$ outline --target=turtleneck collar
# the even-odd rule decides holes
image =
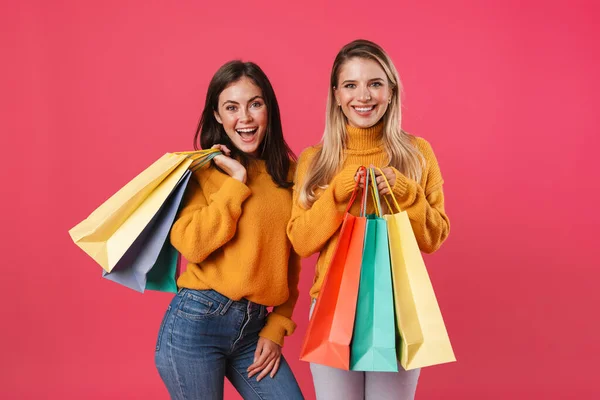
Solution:
[[[261,159],[255,158],[250,158],[248,163],[247,172],[249,177],[259,175],[257,174],[267,173],[267,170],[266,161]]]
[[[367,150],[376,148],[382,145],[383,121],[380,122],[369,128],[359,128],[348,125],[346,126],[347,136],[347,144],[346,146],[347,150]]]

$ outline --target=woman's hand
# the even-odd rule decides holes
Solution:
[[[262,380],[266,375],[270,373],[270,377],[273,379],[279,368],[281,356],[281,347],[276,343],[266,338],[260,337],[257,346],[254,357],[254,362],[247,370],[248,374],[248,378],[250,378],[259,372],[261,372],[256,379],[258,381]]]
[[[233,178],[245,184],[247,179],[247,172],[243,165],[236,160],[230,157],[231,151],[224,145],[217,144],[211,147],[214,149],[219,149],[223,154],[217,156],[213,158],[215,164]]]
[[[366,173],[366,170],[362,168],[358,170],[354,178],[355,182],[359,182],[359,187],[360,189],[364,189],[364,185]]]
[[[382,196],[390,193],[388,186],[385,181],[384,175],[387,179],[390,189],[394,187],[396,180],[396,175],[393,169],[389,167],[381,169],[383,176],[378,169],[374,169],[374,173],[376,177],[376,181],[378,190],[380,195]],[[371,169],[375,167],[371,165]]]

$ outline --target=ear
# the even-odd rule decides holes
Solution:
[[[339,106],[341,103],[338,96],[338,91],[337,87],[334,86],[333,88],[334,96],[335,100],[337,105]]]
[[[214,116],[218,123],[222,125],[223,123],[220,117],[220,116],[217,111],[214,111]]]

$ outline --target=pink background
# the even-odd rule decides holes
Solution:
[[[171,295],[151,292],[142,295],[101,278],[101,269],[70,241],[67,231],[146,166],[167,151],[189,150],[209,79],[221,64],[235,57],[258,62],[272,80],[281,105],[285,135],[296,152],[318,141],[322,134],[328,78],[334,56],[342,45],[360,36],[380,43],[393,57],[405,86],[404,128],[432,142],[446,180],[447,211],[453,223],[450,238],[440,251],[426,260],[459,362],[423,370],[417,394],[418,399],[590,399],[597,393],[598,319],[591,306],[600,304],[597,234],[600,226],[598,156],[599,61],[597,16],[600,8],[594,1],[506,1],[495,5],[484,1],[251,1],[68,1],[4,1],[0,7],[2,60],[1,64],[2,238],[0,397],[7,399],[163,399],[168,397],[152,361],[158,326]],[[304,262],[300,300],[295,315],[299,327],[284,349],[308,399],[315,398],[308,366],[297,358],[305,329],[314,259]]]

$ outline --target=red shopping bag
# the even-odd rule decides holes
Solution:
[[[350,364],[350,345],[352,338],[355,317],[366,224],[365,216],[356,217],[348,213],[356,198],[359,188],[359,183],[357,182],[346,210],[338,241],[337,246],[327,272],[306,333],[301,351],[300,360],[326,365],[341,369],[349,370]],[[363,205],[365,204],[367,191],[365,188],[362,198]],[[366,175],[366,168],[361,166],[360,170],[364,170]]]

